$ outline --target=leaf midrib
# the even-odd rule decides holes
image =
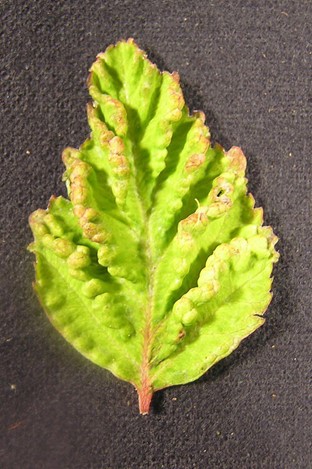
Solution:
[[[141,211],[142,219],[143,223],[142,228],[142,238],[144,241],[144,246],[143,250],[145,255],[146,265],[146,305],[144,313],[145,324],[143,330],[143,338],[142,357],[140,371],[140,381],[141,391],[144,387],[147,390],[151,389],[150,374],[150,353],[152,341],[152,319],[154,306],[154,265],[152,255],[152,239],[150,233],[150,226],[148,213],[146,203],[140,189],[139,178],[139,169],[137,166],[137,162],[141,155],[136,151],[139,147],[138,142],[131,134],[130,130],[131,126],[129,124],[128,129],[127,137],[131,143],[132,152],[133,158],[134,184]],[[125,97],[129,97],[129,91],[127,88],[127,79],[123,79]],[[122,59],[124,78],[126,74],[125,61]],[[146,125],[144,131],[140,137],[140,141],[141,141],[146,130]],[[158,102],[156,102],[156,106],[154,111],[154,115],[156,114]]]

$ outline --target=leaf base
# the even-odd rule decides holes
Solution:
[[[149,385],[141,389],[135,388],[137,389],[139,404],[139,411],[141,415],[146,415],[149,413],[150,409],[151,401],[153,396],[153,392]]]

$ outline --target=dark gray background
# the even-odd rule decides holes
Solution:
[[[1,265],[0,370],[1,426],[0,466],[4,469],[123,468],[207,469],[222,468],[309,469],[312,456],[309,435],[308,375],[309,371],[311,311],[310,291],[311,239],[311,130],[309,90],[311,69],[310,25],[312,20],[311,1],[228,1],[224,0],[194,1],[85,1],[8,1],[2,0],[0,4],[2,19],[2,123],[0,184],[1,194]],[[32,292],[33,258],[25,249],[31,238],[27,220],[29,213],[39,207],[45,208],[51,194],[63,194],[61,152],[66,145],[79,146],[88,135],[85,108],[88,97],[85,81],[96,54],[112,43],[132,35],[159,67],[179,71],[187,101],[191,108],[204,110],[214,139],[226,147],[239,144],[247,155],[250,186],[258,205],[264,206],[266,223],[271,224],[280,238],[281,259],[275,271],[274,298],[268,311],[266,324],[243,343],[236,352],[218,364],[196,383],[165,390],[156,396],[152,414],[147,417],[139,417],[135,393],[132,387],[89,362],[72,349],[50,325]]]

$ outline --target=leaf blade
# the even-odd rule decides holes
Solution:
[[[239,345],[240,341],[260,326],[264,320],[262,316],[271,299],[271,271],[279,256],[274,249],[277,239],[269,227],[263,227],[263,209],[254,208],[254,199],[247,191],[246,160],[240,148],[234,147],[227,152],[219,146],[210,147],[210,134],[203,113],[188,114],[177,73],[160,72],[131,39],[109,47],[92,65],[88,82],[93,104],[88,106],[88,120],[92,135],[78,150],[67,148],[63,154],[66,185],[70,199],[52,198],[47,210],[38,210],[29,218],[35,239],[30,248],[36,255],[36,292],[52,323],[74,347],[92,361],[134,385],[138,391],[141,412],[147,414],[153,392],[161,388],[194,380]]]

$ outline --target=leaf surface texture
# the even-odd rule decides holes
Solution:
[[[35,241],[29,247],[36,255],[36,292],[52,323],[75,348],[93,362],[109,370],[121,379],[131,382],[138,390],[141,413],[147,413],[153,392],[169,386],[196,380],[215,363],[233,351],[243,339],[264,323],[263,315],[270,302],[272,264],[279,258],[274,246],[277,240],[270,227],[263,227],[263,213],[261,208],[254,208],[254,198],[247,192],[246,161],[241,148],[234,147],[227,151],[217,145],[212,148],[204,114],[198,111],[191,116],[184,100],[177,73],[160,72],[132,40],[118,42],[98,56],[91,68],[88,84],[93,103],[88,106],[88,120],[92,134],[79,149],[66,148],[63,153],[66,183],[69,199],[52,197],[47,210],[37,210],[29,218]]]

